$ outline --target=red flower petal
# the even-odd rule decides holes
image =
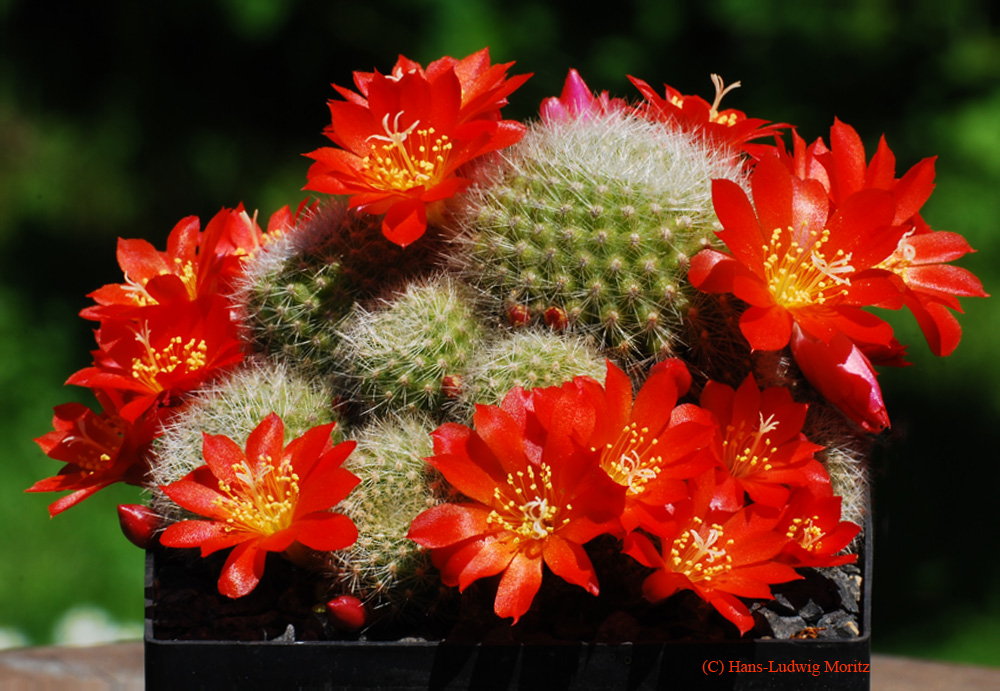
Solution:
[[[258,549],[256,542],[250,541],[237,546],[229,556],[223,568],[218,584],[220,593],[233,599],[245,596],[255,588],[263,574],[267,552]]]
[[[494,608],[495,613],[502,618],[513,617],[513,624],[517,623],[520,618],[529,608],[534,597],[541,585],[542,577],[542,560],[538,558],[530,558],[519,552],[513,558],[503,574],[499,585]]]
[[[584,549],[578,544],[553,536],[545,545],[542,552],[544,561],[555,575],[570,583],[583,587],[591,594],[597,596],[599,591],[597,579],[593,566]]]

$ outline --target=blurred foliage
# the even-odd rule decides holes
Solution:
[[[94,287],[119,280],[114,237],[144,237],[160,246],[177,219],[194,213],[206,221],[220,208],[242,202],[265,218],[281,205],[299,203],[308,161],[298,155],[323,145],[331,81],[350,86],[352,70],[389,70],[399,52],[424,63],[446,54],[461,57],[488,44],[495,61],[517,60],[516,72],[535,73],[505,111],[509,117],[532,117],[542,97],[558,93],[568,67],[578,67],[592,88],[635,98],[627,73],[711,98],[710,72],[744,83],[724,104],[770,120],[794,123],[807,140],[826,135],[835,115],[858,129],[871,153],[884,132],[902,171],[925,156],[937,155],[937,189],[924,211],[932,227],[962,232],[980,252],[961,262],[998,291],[1000,188],[1000,12],[990,0],[858,0],[808,4],[793,0],[725,0],[701,4],[672,0],[617,0],[613,12],[593,13],[577,3],[518,0],[377,0],[365,4],[295,0],[179,0],[170,4],[0,1],[0,424],[6,451],[0,473],[3,559],[0,563],[0,625],[17,627],[44,643],[56,615],[75,604],[98,603],[119,618],[141,619],[141,557],[117,532],[114,503],[135,500],[130,488],[103,493],[49,522],[43,506],[52,498],[21,494],[21,489],[58,469],[28,439],[48,432],[51,407],[81,394],[58,386],[70,372],[87,365],[91,326],[74,317]],[[875,648],[897,652],[995,664],[1000,637],[1000,557],[993,547],[994,492],[1000,481],[995,455],[1000,404],[1000,369],[993,360],[1000,324],[996,300],[968,300],[962,320],[966,335],[956,354],[943,361],[930,356],[908,314],[892,315],[916,365],[881,377],[894,425],[875,464],[876,504]]]

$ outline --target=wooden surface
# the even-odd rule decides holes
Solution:
[[[57,689],[61,691],[141,691],[143,687],[143,651],[141,641],[92,647],[30,648],[0,651],[0,691],[33,691],[37,689]],[[873,654],[872,671],[872,691],[995,691],[1000,688],[1000,667],[989,668],[928,661]]]

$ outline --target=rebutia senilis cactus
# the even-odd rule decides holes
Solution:
[[[334,355],[338,338],[338,323],[350,312],[353,302],[375,299],[401,287],[408,280],[432,270],[441,245],[434,233],[429,233],[422,242],[405,249],[388,241],[382,234],[378,217],[348,211],[343,201],[335,199],[305,216],[296,226],[259,253],[248,268],[238,300],[242,305],[249,335],[259,350],[276,355],[297,366],[328,371],[335,367]]]
[[[336,417],[332,402],[333,395],[328,385],[318,378],[307,376],[283,363],[260,360],[247,362],[221,379],[192,395],[184,410],[174,418],[154,445],[156,459],[152,466],[154,487],[174,482],[204,463],[202,452],[203,433],[227,436],[243,447],[250,432],[272,411],[284,421],[286,442],[305,433],[310,428],[334,421]],[[170,513],[180,511],[171,501],[156,501],[157,509]],[[338,424],[333,433],[334,443],[343,439],[343,432]]]
[[[491,181],[472,194],[460,222],[471,244],[469,278],[502,302],[504,311],[526,310],[532,320],[544,319],[549,325],[597,335],[602,345],[623,356],[664,357],[674,353],[692,290],[686,280],[689,257],[714,242],[717,224],[710,193],[711,178],[743,179],[740,167],[726,156],[712,152],[688,135],[627,115],[615,112],[564,121],[534,123],[521,143],[504,152],[504,163]]]
[[[349,375],[355,398],[368,408],[384,408],[389,411],[420,410],[437,415],[460,394],[467,372],[473,361],[473,355],[485,335],[468,295],[468,289],[445,273],[428,280],[409,284],[404,293],[372,310],[357,307],[345,323],[338,360],[351,369]]]
[[[432,574],[429,556],[424,549],[406,537],[412,519],[443,498],[441,484],[436,474],[422,459],[433,452],[431,433],[436,426],[426,415],[411,413],[381,417],[354,435],[358,445],[343,466],[360,478],[360,483],[337,508],[353,520],[359,531],[359,538],[349,549],[329,553],[329,565],[336,583],[335,588],[359,597],[378,616],[393,616],[407,604],[424,610],[437,584]]]

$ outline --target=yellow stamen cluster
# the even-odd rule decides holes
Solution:
[[[164,269],[160,271],[158,275],[166,275],[172,273],[181,279],[191,299],[197,298],[197,275],[196,268],[193,262],[183,260],[176,256],[173,260],[176,269],[172,272]],[[134,281],[126,274],[125,291],[129,293],[132,300],[138,306],[157,305],[158,301],[149,294],[146,287],[150,279],[144,279],[141,283]]]
[[[712,524],[709,528],[706,536],[700,533],[704,528],[702,519],[693,516],[691,527],[674,540],[669,557],[669,566],[675,572],[684,574],[693,582],[705,580],[710,582],[714,577],[732,570],[732,557],[726,553],[726,548],[734,544],[734,539],[729,539],[720,545],[723,535],[722,525]]]
[[[145,355],[133,360],[131,368],[132,377],[138,380],[151,390],[162,391],[164,387],[159,383],[158,378],[161,374],[174,372],[178,367],[183,367],[185,371],[192,372],[205,366],[207,362],[207,345],[204,339],[198,340],[191,338],[186,344],[180,336],[172,337],[167,346],[161,350],[154,348],[150,342],[148,331],[137,334],[137,340],[145,347]]]
[[[773,414],[765,420],[760,412],[758,428],[747,432],[745,421],[740,421],[739,426],[728,425],[723,443],[723,454],[724,460],[733,477],[744,477],[759,471],[771,469],[770,456],[777,452],[777,447],[773,446],[768,434],[779,426],[779,421],[775,420]]]
[[[551,467],[541,462],[537,471],[529,464],[526,470],[508,474],[506,488],[496,487],[493,494],[499,508],[493,510],[488,517],[488,524],[497,524],[503,529],[515,533],[514,542],[519,543],[522,539],[538,541],[545,540],[559,528],[570,521],[565,517],[560,523],[555,520],[561,509],[558,505],[552,502],[553,486],[551,482]],[[566,504],[565,511],[571,511],[573,506]]]
[[[185,261],[178,257],[174,257],[173,261],[176,267],[173,273],[181,278],[187,290],[189,297],[193,300],[198,297],[197,288],[197,274],[194,262],[189,260]]]
[[[821,248],[830,240],[830,231],[824,228],[821,232],[810,231],[805,244],[794,238],[785,246],[786,237],[795,238],[793,228],[779,229],[773,231],[768,244],[761,246],[765,254],[764,271],[769,289],[778,304],[790,309],[825,303],[832,298],[845,295],[855,269],[850,263],[853,253],[846,253],[839,248],[830,260]]]
[[[371,153],[362,159],[362,167],[374,188],[389,191],[394,190],[403,191],[422,186],[431,187],[440,182],[446,170],[448,157],[453,146],[447,135],[436,136],[435,128],[417,129],[420,121],[416,120],[402,132],[399,128],[399,121],[404,112],[400,111],[395,116],[390,128],[388,113],[383,119],[382,124],[386,135],[371,135],[367,140],[372,143]]]
[[[601,466],[616,483],[628,487],[628,494],[632,495],[641,494],[645,489],[647,483],[655,479],[662,470],[663,457],[655,453],[659,442],[655,437],[647,439],[649,432],[648,426],[640,428],[633,422],[624,427],[614,444],[608,443],[601,459]]]
[[[231,466],[239,484],[234,488],[223,481],[219,481],[219,490],[227,496],[216,500],[216,504],[224,509],[229,515],[226,521],[228,529],[265,535],[271,535],[287,528],[291,525],[299,495],[299,476],[292,470],[290,461],[286,459],[276,465],[270,456],[265,455],[260,458],[259,468],[256,474],[246,461]]]
[[[806,550],[813,551],[820,549],[822,544],[821,539],[824,535],[824,531],[814,523],[819,521],[819,516],[815,516],[804,518],[797,518],[793,519],[786,532],[787,537],[797,542]]]

